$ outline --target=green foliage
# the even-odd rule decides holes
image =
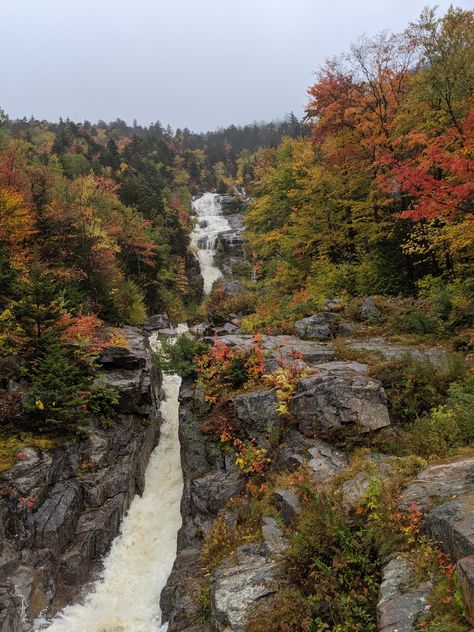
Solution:
[[[65,175],[70,178],[73,179],[88,173],[91,167],[91,166],[87,158],[82,154],[67,153],[63,155],[61,160]]]
[[[156,366],[162,371],[169,373],[176,373],[184,378],[189,377],[196,377],[196,358],[209,352],[210,346],[206,343],[200,340],[196,340],[186,335],[179,335],[175,341],[164,337],[160,341],[161,349],[153,354],[153,360]]]
[[[415,420],[404,437],[405,446],[410,451],[425,457],[435,456],[440,458],[448,455],[461,446],[469,446],[474,444],[474,375],[470,374],[464,382],[455,382],[449,387],[446,405],[436,407],[427,414]]]
[[[113,290],[112,298],[120,322],[132,325],[142,325],[147,316],[143,293],[133,281],[125,280],[118,287]]]
[[[291,538],[291,544],[287,557],[287,568],[291,581],[300,588],[303,595],[310,597],[313,605],[312,630],[339,630],[343,632],[363,632],[376,629],[376,618],[375,614],[380,576],[380,563],[370,531],[365,528],[365,517],[344,515],[337,503],[332,502],[330,498],[311,493],[305,511],[296,531]]]
[[[396,423],[405,424],[429,413],[431,409],[443,403],[447,397],[449,385],[454,381],[462,376],[465,370],[463,362],[454,356],[450,367],[445,369],[437,367],[427,360],[415,358],[410,354],[406,354],[401,358],[382,362],[370,368],[370,375],[381,381],[387,393],[389,408],[392,420]]]
[[[24,397],[23,402],[24,409],[30,415],[32,423],[39,431],[55,431],[81,433],[87,406],[87,401],[85,397],[86,381],[85,377],[73,360],[71,352],[62,345],[57,334],[51,333],[43,336],[41,349],[31,383]]]
[[[119,402],[119,392],[114,388],[100,382],[95,382],[90,388],[87,399],[87,407],[92,416],[104,425],[110,424],[113,420],[113,417],[116,413],[116,407]]]

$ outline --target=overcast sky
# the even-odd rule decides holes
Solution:
[[[279,118],[291,111],[301,115],[306,102],[306,89],[311,84],[314,72],[325,58],[343,51],[361,34],[373,35],[383,29],[398,31],[418,16],[427,0],[0,0],[0,105],[11,117],[34,116],[51,120],[69,117],[76,121],[120,118],[145,124],[158,120],[175,128],[187,126],[197,131],[228,125]],[[456,6],[474,9],[474,0],[457,0]],[[438,0],[439,12],[444,12],[451,2]]]

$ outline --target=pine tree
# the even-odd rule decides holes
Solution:
[[[81,396],[86,386],[86,379],[77,365],[73,361],[71,351],[63,346],[58,332],[51,331],[43,336],[42,342],[37,364],[31,385],[24,400],[24,408],[31,416],[36,427],[40,430],[51,430],[55,429],[68,430],[76,432],[81,429],[81,422],[85,417],[86,400]]]

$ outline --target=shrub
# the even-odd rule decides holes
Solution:
[[[419,309],[414,309],[396,317],[394,325],[396,330],[401,333],[410,333],[421,334],[421,335],[440,332],[441,324],[436,316],[431,313],[427,313]]]
[[[143,293],[133,281],[125,280],[116,288],[112,292],[112,297],[115,309],[118,315],[119,321],[131,325],[142,325],[147,316]]]
[[[81,423],[85,418],[85,412],[87,408],[85,376],[74,362],[70,350],[63,347],[57,334],[52,334],[42,336],[42,350],[39,355],[31,385],[27,391],[23,400],[24,409],[30,416],[35,426],[41,431],[54,429],[81,432]]]
[[[405,354],[402,358],[382,362],[370,368],[370,375],[381,381],[387,393],[389,408],[393,421],[400,423],[412,422],[419,417],[426,415],[431,409],[443,403],[447,396],[449,385],[464,373],[464,365],[454,360],[451,367],[443,370],[435,366],[429,361],[416,358],[409,354]]]
[[[109,424],[113,421],[112,417],[116,414],[116,407],[119,402],[119,392],[115,389],[99,382],[93,385],[90,389],[87,402],[88,409],[93,416],[101,423],[105,425]]]
[[[156,366],[162,371],[172,373],[177,373],[183,378],[196,376],[196,362],[197,358],[209,352],[210,348],[208,344],[202,341],[193,339],[185,335],[179,335],[175,341],[165,338],[161,339],[161,349],[153,354],[153,360]]]
[[[318,496],[311,491],[306,507],[296,532],[292,534],[290,548],[287,555],[287,568],[290,579],[306,598],[310,598],[313,606],[311,630],[339,630],[343,632],[365,632],[376,629],[376,607],[380,574],[380,563],[371,533],[365,526],[365,517],[361,514],[348,515],[343,512],[337,502],[326,496]]]
[[[198,383],[204,392],[206,401],[212,404],[216,402],[238,388],[249,388],[259,383],[265,371],[264,351],[261,345],[261,339],[256,336],[250,350],[244,350],[227,345],[221,341],[217,340],[209,352],[198,357],[196,363],[198,376]]]
[[[465,383],[453,383],[448,389],[448,399],[446,405],[435,408],[427,415],[414,421],[404,436],[404,444],[410,451],[425,457],[435,456],[440,457],[446,456],[461,446],[474,444],[474,375],[470,374]]]

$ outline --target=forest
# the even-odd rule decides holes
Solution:
[[[56,501],[55,481],[20,494],[25,466],[36,465],[63,448],[60,465],[76,450],[58,485],[75,484],[78,490],[63,524],[84,519],[96,539],[84,554],[91,568],[114,540],[135,493],[146,495],[138,481],[161,438],[159,417],[147,419],[156,388],[158,404],[174,394],[185,487],[182,540],[178,544],[178,584],[190,592],[180,596],[192,613],[191,626],[228,625],[217,603],[218,583],[242,560],[273,579],[276,566],[285,568],[280,588],[253,600],[244,625],[224,628],[254,632],[361,632],[396,629],[380,626],[380,609],[388,565],[410,566],[402,598],[424,581],[426,603],[405,629],[420,632],[467,632],[474,620],[474,570],[459,588],[460,558],[472,556],[472,529],[467,536],[451,505],[445,522],[435,520],[440,498],[430,487],[459,491],[464,517],[472,516],[472,471],[474,435],[474,11],[451,7],[443,16],[428,8],[402,32],[360,37],[348,50],[317,67],[302,119],[291,113],[278,120],[197,132],[160,123],[17,119],[0,110],[0,477],[0,500],[9,511],[6,532],[19,551],[44,504]],[[205,194],[219,199],[221,216],[233,216],[230,240],[210,254],[222,273],[206,295],[193,231],[215,217],[197,214],[195,202]],[[50,546],[28,542],[32,578],[47,556],[55,578],[64,572],[62,540]],[[401,500],[414,479],[437,466],[446,459],[421,490],[427,509]],[[131,478],[110,519],[100,512],[115,501],[126,468]],[[165,338],[152,348],[146,320],[154,317]],[[146,457],[131,449],[155,432]],[[84,536],[73,528],[63,538],[71,547]],[[15,592],[7,600],[18,619],[22,611]],[[439,539],[428,537],[429,519],[436,522]],[[52,617],[67,603],[50,601]],[[178,336],[178,323],[190,329]]]

